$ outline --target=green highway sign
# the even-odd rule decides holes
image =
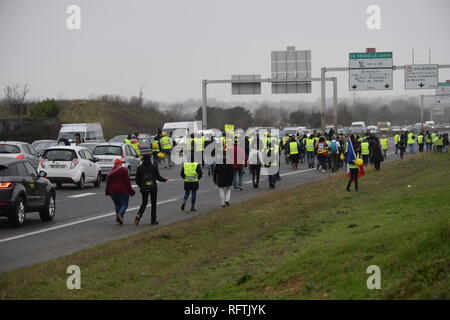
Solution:
[[[349,59],[392,59],[393,55],[392,52],[368,52],[364,53],[349,53]]]
[[[438,85],[439,87],[446,86],[450,86],[450,82],[439,82]]]

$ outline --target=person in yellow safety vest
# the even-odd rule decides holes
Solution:
[[[155,140],[152,141],[151,145],[153,157],[154,164],[155,163],[159,164],[160,162],[160,157],[159,159],[158,154],[161,150],[160,148],[160,144],[159,139],[158,141],[156,137]]]
[[[173,143],[171,139],[167,134],[166,132],[162,132],[162,136],[160,140],[161,148],[165,156],[163,159],[165,164],[165,168],[167,168],[167,166],[171,167],[174,165],[173,164],[171,160],[171,152],[173,147]]]
[[[425,135],[425,140],[427,152],[430,152],[432,149],[432,136],[429,132],[428,130]]]
[[[124,143],[131,145],[131,141],[132,137],[129,133],[126,139],[124,139]]]
[[[416,153],[415,152],[414,147],[415,141],[416,143],[415,137],[413,132],[409,132],[407,135],[407,143],[409,148],[409,152],[412,154]]]
[[[384,159],[387,159],[387,150],[388,150],[390,146],[387,138],[386,135],[383,135],[381,139],[380,138],[381,147],[383,154]]]
[[[136,136],[133,136],[131,141],[130,144],[134,149],[136,152],[139,157],[140,155],[140,154],[139,141]]]
[[[437,135],[436,139],[435,137],[436,152],[437,152],[441,153],[443,149],[444,145],[443,136],[441,135]]]
[[[269,187],[271,188],[275,188],[276,180],[280,180],[279,175],[279,154],[278,149],[276,146],[272,147],[272,141],[275,141],[271,139],[267,143],[267,148],[266,146],[265,152],[267,152],[267,156],[271,160],[264,164],[264,167],[268,168],[268,173]]]
[[[190,211],[197,211],[195,207],[197,191],[199,188],[199,181],[202,176],[202,171],[201,166],[197,163],[193,161],[193,152],[192,154],[190,162],[185,162],[182,167],[180,175],[184,181],[184,188],[185,192],[182,204],[180,209],[184,211],[186,203],[188,199],[191,193],[191,207]]]
[[[369,161],[370,154],[369,143],[366,138],[363,138],[361,144],[361,154],[363,159],[364,165],[365,166],[367,166],[367,164]]]
[[[285,159],[285,163],[288,164],[290,159],[288,149],[288,145],[287,143],[290,139],[290,137],[288,133],[286,133],[284,137],[282,139],[282,148],[284,151]]]
[[[299,147],[298,143],[295,138],[291,136],[291,137],[287,142],[287,147],[289,154],[290,161],[292,165],[293,170],[294,169],[298,168],[299,158]]]
[[[420,132],[420,133],[417,137],[417,142],[419,146],[419,152],[423,152],[424,148],[425,141],[425,137],[423,133],[424,132]]]
[[[395,153],[396,154],[397,154],[399,150],[399,146],[398,145],[400,141],[400,134],[398,133],[397,132],[394,136]]]
[[[309,168],[314,168],[315,164],[315,138],[312,133],[306,140],[305,144],[307,161],[308,161]]]
[[[195,152],[201,153],[202,165],[204,168],[204,160],[203,160],[205,145],[205,137],[202,135],[204,134],[197,133],[195,137],[194,136]]]
[[[432,143],[433,147],[433,151],[436,151],[436,146],[435,141],[436,143],[436,139],[438,136],[437,131],[435,131],[435,132],[431,134]]]

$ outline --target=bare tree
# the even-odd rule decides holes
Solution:
[[[27,84],[26,84],[22,86],[20,84],[16,83],[17,84],[8,84],[4,90],[5,97],[8,104],[10,105],[19,104],[23,104],[29,91],[29,88]]]

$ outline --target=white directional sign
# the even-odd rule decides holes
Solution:
[[[303,80],[311,78],[311,50],[295,50],[295,47],[288,47],[288,50],[284,51],[271,51],[271,71],[272,93],[275,94],[298,93],[311,93],[311,81],[306,82]]]
[[[405,65],[405,89],[436,89],[438,86],[438,64],[423,64],[421,65]]]
[[[349,53],[349,91],[355,91],[380,90],[392,90],[393,85],[393,65],[392,52],[368,52],[364,53]]]
[[[439,105],[450,105],[450,82],[440,82],[442,83],[438,83],[438,87],[436,90],[436,104]]]

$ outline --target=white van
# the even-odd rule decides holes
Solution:
[[[173,139],[178,144],[186,141],[190,134],[202,130],[202,121],[189,121],[185,122],[169,122],[164,124],[162,131],[167,133],[167,135]]]
[[[57,140],[59,140],[63,135],[68,139],[71,144],[75,142],[75,134],[79,132],[82,142],[104,142],[103,131],[100,123],[73,123],[71,124],[62,124]]]
[[[355,121],[357,122],[352,122],[351,127],[351,132],[354,133],[364,133],[366,131],[366,127],[365,122],[361,121]]]
[[[433,121],[425,121],[424,126],[425,127],[431,129],[435,129],[435,122]]]

